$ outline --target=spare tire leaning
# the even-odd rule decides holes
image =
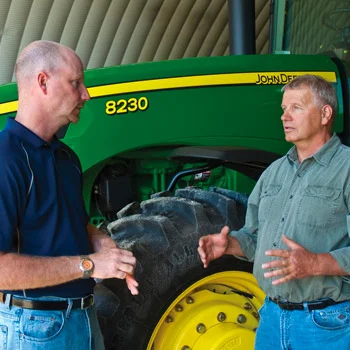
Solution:
[[[232,231],[243,226],[247,196],[231,191],[215,188],[206,191],[194,188],[176,190],[175,196],[157,196],[140,204],[132,203],[118,213],[119,219],[108,224],[107,228],[110,235],[121,247],[132,250],[137,260],[135,276],[139,283],[139,295],[133,297],[127,288],[124,280],[109,279],[97,284],[95,294],[99,320],[107,349],[140,350],[203,349],[207,348],[216,349],[241,344],[237,349],[253,349],[254,333],[258,323],[258,309],[262,304],[264,296],[250,273],[252,269],[251,263],[229,256],[225,256],[210,263],[208,268],[204,270],[197,251],[198,241],[201,236],[219,232],[224,225],[228,225]]]

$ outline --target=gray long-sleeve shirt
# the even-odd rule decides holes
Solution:
[[[316,153],[299,164],[295,146],[290,150],[287,155],[276,161],[263,173],[249,198],[245,227],[240,230],[229,233],[237,238],[247,259],[254,262],[254,274],[260,286],[267,295],[272,298],[280,298],[293,302],[299,302],[317,300],[323,298],[331,298],[337,301],[350,299],[350,278],[342,276],[315,276],[302,279],[293,280],[277,286],[272,285],[271,278],[266,279],[263,275],[266,271],[262,269],[261,264],[276,258],[266,256],[265,251],[272,249],[287,249],[281,239],[282,234],[314,253],[330,253],[335,259],[343,270],[350,274],[350,217],[349,213],[350,195],[350,148],[342,145],[338,137],[335,135]]]

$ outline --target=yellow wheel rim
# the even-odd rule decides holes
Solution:
[[[259,319],[258,311],[262,304],[265,296],[258,286],[254,277],[249,273],[233,271],[226,271],[203,278],[192,285],[177,297],[162,316],[155,328],[146,350],[219,350],[242,349],[246,350],[254,348],[255,331],[258,325]]]

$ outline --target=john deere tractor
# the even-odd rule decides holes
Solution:
[[[301,20],[304,9],[297,9],[301,2],[295,1],[295,7],[281,17],[275,17],[271,51],[280,53],[267,55],[242,54],[223,57],[192,58],[86,70],[85,79],[91,98],[82,111],[79,123],[62,130],[60,137],[78,153],[84,172],[84,198],[91,221],[109,235],[122,247],[132,250],[137,259],[135,276],[140,285],[140,294],[132,297],[123,280],[100,280],[96,287],[96,305],[107,349],[156,350],[253,349],[255,331],[259,322],[259,309],[265,297],[251,273],[252,263],[228,255],[212,262],[207,269],[203,268],[197,252],[198,240],[203,235],[219,232],[225,224],[235,231],[244,224],[247,199],[256,181],[267,166],[291,148],[285,141],[280,119],[281,87],[295,77],[308,73],[322,76],[334,85],[338,94],[339,109],[334,128],[345,144],[350,144],[348,69],[349,29],[339,21],[350,12],[345,8],[329,11],[319,15],[320,21],[309,20],[308,25],[319,25],[317,30],[325,33],[310,53],[308,44],[303,48],[304,35],[298,36],[300,26],[293,23]],[[0,86],[0,127],[4,126],[7,117],[16,115],[17,91],[15,83]]]

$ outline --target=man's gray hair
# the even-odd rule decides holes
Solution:
[[[298,76],[290,82],[284,86],[283,85],[282,91],[300,89],[304,87],[308,87],[311,91],[314,97],[316,104],[321,107],[327,104],[331,106],[332,110],[332,117],[334,118],[337,113],[337,98],[335,90],[333,86],[323,78],[319,76],[307,74],[306,75]]]
[[[26,47],[22,52],[18,58],[15,67],[15,74],[17,83],[21,84],[21,81],[34,76],[38,73],[42,71],[47,72],[53,72],[58,68],[64,63],[65,57],[62,49],[62,45],[55,42],[49,41],[41,40],[33,42]]]

